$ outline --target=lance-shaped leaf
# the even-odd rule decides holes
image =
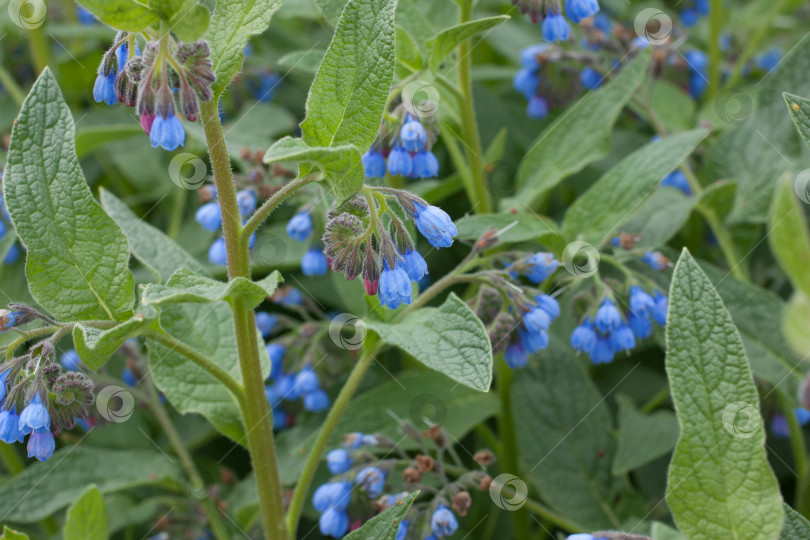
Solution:
[[[794,184],[791,180],[791,175],[785,175],[775,191],[770,211],[768,229],[769,229],[768,240],[774,255],[781,268],[788,276],[793,286],[803,292],[805,296],[810,296],[810,273],[808,269],[810,265],[810,236],[803,208],[794,190]]]
[[[345,540],[395,540],[397,536],[398,526],[405,517],[415,499],[419,494],[418,490],[401,499],[385,510],[365,523],[358,529],[345,536]]]
[[[429,62],[430,68],[435,71],[438,71],[442,60],[456,48],[463,41],[481,32],[484,32],[510,19],[508,15],[497,16],[480,19],[452,26],[442,31],[432,39],[428,41],[427,46],[431,51]]]
[[[105,540],[109,538],[107,514],[105,504],[101,493],[96,486],[92,485],[70,506],[67,512],[63,534],[64,540]]]
[[[786,93],[783,94],[787,104],[795,125],[800,135],[806,144],[810,147],[810,101],[806,98],[801,97]]]
[[[183,303],[205,303],[230,300],[237,297],[244,298],[249,308],[257,306],[268,296],[272,295],[281,281],[281,276],[279,272],[275,271],[260,281],[254,282],[242,277],[236,278],[226,283],[214,280],[197,274],[185,268],[180,268],[169,280],[166,285],[158,284],[150,284],[145,287],[142,296],[143,305],[158,306]]]
[[[134,283],[128,268],[129,248],[125,235],[94,199],[84,179],[74,147],[74,123],[54,76],[47,68],[34,85],[24,103],[13,129],[4,184],[5,201],[18,235],[27,248],[26,272],[31,293],[35,300],[55,317],[67,320],[109,319],[123,320],[131,313],[134,297]]]
[[[666,339],[667,346],[666,365],[673,400],[681,428],[668,473],[667,501],[678,527],[687,537],[697,539],[736,538],[778,539],[784,517],[778,483],[768,464],[764,446],[764,432],[759,410],[759,399],[740,335],[713,284],[685,249],[676,266],[670,292]]]
[[[142,333],[151,326],[158,316],[157,310],[150,306],[144,304],[133,317],[126,321],[121,323],[110,329],[101,329],[87,326],[80,323],[74,327],[73,334],[75,349],[83,363],[92,370],[97,370],[123,345],[125,341]]]
[[[116,29],[131,32],[139,32],[150,26],[157,24],[159,20],[158,14],[147,7],[143,2],[134,0],[77,0],[79,4],[92,13],[102,22]]]

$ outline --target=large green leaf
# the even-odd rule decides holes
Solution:
[[[402,321],[394,324],[377,321],[366,321],[368,327],[377,333],[385,341],[401,348],[425,365],[446,375],[456,381],[479,391],[488,391],[492,377],[492,355],[490,342],[486,330],[481,321],[462,300],[452,293],[440,308],[423,308],[406,316]]]
[[[76,151],[79,158],[83,158],[93,151],[109,143],[143,134],[143,130],[138,123],[129,123],[131,124],[101,125],[95,125],[78,128],[76,132],[75,141]]]
[[[407,514],[411,506],[420,492],[416,491],[408,495],[365,523],[358,529],[353,531],[344,538],[347,540],[395,540],[397,537],[398,526]]]
[[[783,271],[787,274],[795,288],[802,291],[806,296],[810,294],[810,235],[803,207],[799,202],[794,189],[794,184],[786,176],[775,191],[770,211],[768,227],[769,231],[768,238],[773,254]]]
[[[132,487],[156,483],[168,479],[180,477],[180,472],[175,463],[159,452],[138,450],[123,450],[85,446],[68,446],[59,450],[46,462],[35,463],[3,485],[3,495],[0,499],[0,522],[32,523],[42,519],[77,500],[89,485],[94,484],[101,493],[108,493]]]
[[[780,536],[780,540],[810,540],[810,522],[803,516],[787,504],[783,504],[783,508],[785,513],[785,522]]]
[[[82,361],[89,369],[98,370],[122,346],[125,341],[142,333],[157,319],[157,310],[149,306],[141,306],[136,314],[128,320],[121,323],[110,329],[102,329],[86,326],[80,323],[75,326],[73,332],[74,346]]]
[[[578,238],[598,246],[612,235],[622,224],[641,208],[642,201],[651,195],[663,177],[673,170],[688,157],[700,141],[708,134],[707,130],[700,129],[677,134],[646,145],[624,159],[606,173],[568,208],[562,224],[563,236],[570,240]]]
[[[697,200],[696,196],[686,196],[676,188],[663,187],[655,190],[649,198],[632,218],[621,226],[620,231],[640,235],[641,239],[636,244],[636,248],[657,248],[664,245],[681,230],[688,220]]]
[[[317,168],[322,172],[329,188],[338,200],[343,200],[354,194],[362,187],[364,178],[364,170],[360,152],[356,146],[350,144],[328,147],[311,147],[303,140],[289,137],[284,137],[270,147],[264,157],[264,163],[299,163],[299,171],[302,176]]]
[[[685,249],[676,266],[669,298],[666,365],[673,400],[681,429],[668,474],[667,501],[679,529],[689,537],[697,539],[740,538],[772,539],[778,537],[783,525],[782,503],[777,481],[768,464],[764,446],[764,432],[759,410],[759,400],[741,338],[719,295],[708,278]]]
[[[510,19],[509,15],[500,15],[471,21],[453,26],[443,30],[426,44],[431,51],[429,62],[430,68],[435,71],[438,71],[441,63],[447,55],[451,53],[461,42],[481,32],[484,32]]]
[[[311,146],[329,147],[350,144],[364,151],[370,147],[378,132],[393,78],[395,62],[394,27],[396,0],[350,0],[342,13],[332,41],[322,61],[310,91],[306,106],[306,117],[301,126],[303,140]]]
[[[800,291],[796,291],[791,297],[785,307],[782,317],[782,332],[785,337],[794,350],[804,358],[810,353],[810,333],[806,332],[810,324],[810,298]],[[798,376],[802,375],[799,366],[797,366]]]
[[[206,303],[224,301],[230,301],[237,297],[244,298],[249,309],[258,305],[274,293],[282,278],[279,272],[273,272],[257,283],[241,277],[236,278],[226,283],[214,280],[197,274],[185,268],[181,268],[171,276],[166,285],[158,284],[148,284],[144,289],[142,295],[142,301],[144,305],[161,306],[183,303]]]
[[[124,319],[131,313],[134,297],[134,281],[128,269],[129,249],[125,236],[112,219],[106,215],[93,197],[84,179],[74,147],[74,125],[70,111],[50,70],[46,69],[36,82],[24,103],[13,130],[4,185],[5,199],[18,234],[28,251],[26,270],[31,294],[38,303],[56,317],[68,320],[95,319]]]
[[[661,410],[648,414],[644,414],[637,409],[630,398],[620,394],[616,400],[619,406],[618,417],[618,423],[619,433],[617,450],[613,460],[612,467],[613,474],[618,476],[640,467],[672,451],[678,438],[678,424],[674,414],[668,410]]]
[[[281,5],[281,0],[218,0],[205,37],[210,46],[214,73],[217,79],[213,85],[214,95],[218,98],[227,86],[240,71],[244,60],[243,50],[251,36],[262,33],[267,28],[274,13]]]
[[[797,130],[806,144],[810,147],[810,101],[806,98],[785,93],[784,97]]]
[[[146,6],[143,2],[135,0],[77,0],[79,4],[91,12],[104,23],[114,28],[130,32],[139,32],[146,28],[159,22],[159,18],[157,14]]]
[[[67,512],[63,534],[64,540],[106,540],[109,536],[108,524],[105,504],[101,493],[96,486],[92,485],[70,506]]]
[[[611,475],[611,466],[617,446],[612,435],[612,420],[605,401],[565,345],[559,345],[539,362],[533,363],[520,371],[513,382],[512,403],[517,429],[517,439],[523,461],[542,497],[549,505],[586,530],[595,530],[603,528],[619,528],[622,518],[616,502],[620,497],[623,504],[633,501],[634,496],[627,488],[626,478]]]
[[[650,59],[650,52],[644,52],[619,72],[613,80],[597,91],[590,92],[573,105],[540,135],[526,154],[518,170],[518,196],[502,202],[502,208],[521,207],[525,204],[530,206],[544,193],[558,184],[565,178],[606,155],[610,147],[610,137],[613,125],[624,106],[632,97],[635,91],[644,79]]]
[[[127,205],[110,192],[102,188],[100,192],[101,203],[105,210],[125,232],[133,254],[140,262],[154,274],[159,281],[164,282],[176,271],[182,267],[186,267],[198,274],[209,275],[204,266],[164,233],[138,217],[131,211]]]

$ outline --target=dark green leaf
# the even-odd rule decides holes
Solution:
[[[678,438],[678,423],[676,417],[671,411],[663,410],[648,414],[644,414],[637,409],[630,398],[620,394],[616,400],[619,406],[618,419],[619,428],[618,447],[613,460],[612,468],[613,474],[618,476],[640,467],[672,451]]]
[[[92,485],[70,506],[67,512],[63,534],[64,540],[106,540],[109,536],[106,508],[102,495],[96,486]]]
[[[408,495],[365,523],[358,529],[353,531],[344,538],[347,540],[395,540],[400,522],[404,519],[415,499],[419,494],[418,490]]]

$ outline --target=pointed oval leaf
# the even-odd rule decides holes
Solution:
[[[95,485],[91,485],[69,508],[67,512],[63,534],[64,540],[105,540],[109,538],[108,522],[105,504],[101,493]]]

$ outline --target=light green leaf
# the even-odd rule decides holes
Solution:
[[[700,141],[708,134],[707,130],[699,129],[673,135],[647,145],[625,158],[606,173],[568,208],[562,224],[563,236],[570,240],[578,238],[595,245],[600,245],[629,218],[640,209],[642,201],[651,195],[662,179],[688,157]]]
[[[805,98],[785,93],[783,95],[796,127],[800,135],[806,144],[810,147],[810,100]]]
[[[619,406],[618,419],[619,434],[617,450],[613,460],[612,469],[614,475],[619,476],[627,473],[671,452],[675,445],[678,438],[678,423],[674,414],[666,409],[647,414],[640,412],[629,397],[620,394],[616,400]]]
[[[134,281],[128,269],[129,249],[125,236],[112,219],[106,215],[93,197],[84,179],[74,147],[74,125],[70,111],[51,72],[47,68],[36,82],[25,101],[13,129],[4,184],[5,200],[18,234],[28,251],[26,270],[31,294],[38,303],[55,317],[67,320],[98,319],[125,319],[131,313],[134,297]]]
[[[668,474],[667,501],[679,530],[689,537],[697,539],[740,538],[774,539],[778,537],[783,525],[782,503],[777,481],[768,464],[764,446],[764,432],[759,410],[759,400],[741,338],[719,295],[708,278],[685,249],[676,266],[669,297],[669,309],[666,337],[667,346],[666,365],[673,400],[681,429]]]
[[[617,446],[612,434],[612,420],[606,403],[566,345],[552,343],[546,357],[518,371],[512,385],[512,408],[514,413],[521,458],[545,501],[553,508],[586,530],[620,527],[622,507],[615,502],[620,499],[625,505],[637,498],[627,487],[626,479],[611,475],[611,466]]]
[[[159,20],[158,15],[141,2],[134,0],[77,0],[80,5],[95,15],[102,22],[116,29],[131,32],[139,32],[150,26],[157,24]]]
[[[119,324],[113,328],[104,330],[86,326],[80,323],[74,327],[73,334],[75,349],[83,363],[92,370],[97,370],[122,346],[125,341],[142,333],[157,319],[157,311],[149,306],[141,306],[138,313],[128,320]]]
[[[810,333],[806,332],[810,324],[810,299],[800,291],[796,291],[785,306],[782,316],[782,332],[787,340],[794,350],[805,359],[810,352]]]
[[[223,301],[228,301],[240,296],[246,300],[248,309],[258,305],[275,292],[278,285],[282,280],[279,272],[275,271],[256,283],[240,276],[226,283],[214,280],[197,274],[186,268],[182,268],[171,276],[166,285],[158,284],[149,284],[143,289],[142,300],[143,305],[160,306],[183,303],[205,303]]]
[[[490,342],[485,328],[480,320],[462,300],[452,293],[440,308],[423,308],[406,316],[401,322],[393,324],[376,321],[366,321],[369,328],[376,332],[385,341],[401,348],[425,365],[446,375],[456,381],[477,390],[484,392],[489,391],[492,375],[492,355]]]
[[[670,133],[689,129],[695,126],[695,102],[684,90],[673,84],[659,79],[653,84],[650,94],[650,104],[659,121]]]
[[[686,540],[686,538],[676,530],[666,524],[659,522],[653,522],[651,529],[651,540]]]
[[[2,533],[0,536],[0,540],[29,540],[29,536],[24,533],[10,529],[8,526],[4,525]]]
[[[559,228],[553,220],[528,212],[517,212],[519,213],[479,214],[465,216],[455,222],[458,232],[458,238],[467,240],[476,241],[487,231],[505,231],[497,237],[500,243],[515,243],[533,240],[543,242],[546,238],[560,237]]]
[[[419,46],[406,30],[401,27],[397,26],[396,31],[396,42],[397,64],[396,75],[401,78],[405,78],[411,74],[422,69],[423,63]]]
[[[170,29],[181,41],[192,42],[198,40],[206,31],[209,26],[211,15],[207,7],[196,0],[188,0],[184,4],[177,12],[173,14],[169,22]]]
[[[773,253],[779,265],[786,274],[795,288],[802,291],[806,295],[810,295],[810,243],[810,235],[803,207],[799,202],[794,189],[794,185],[789,177],[785,175],[775,191],[770,211],[767,237]]]
[[[308,49],[306,50],[292,51],[279,58],[278,65],[282,67],[300,71],[312,75],[316,73],[324,54],[324,50],[314,49]]]
[[[243,50],[251,36],[262,33],[267,28],[274,13],[281,5],[281,0],[218,0],[205,37],[210,46],[214,73],[218,79],[211,86],[217,99],[227,86],[240,71],[244,58]]]
[[[527,152],[518,170],[518,194],[515,198],[502,201],[501,208],[530,206],[546,192],[556,186],[565,178],[606,155],[609,151],[612,128],[619,114],[646,76],[651,54],[646,50],[630,64],[622,69],[613,80],[597,91],[590,92],[573,105],[542,133]]]
[[[443,30],[433,38],[427,42],[427,47],[431,52],[429,60],[430,67],[434,72],[438,72],[442,61],[461,43],[465,40],[479,33],[484,32],[510,19],[509,15],[500,15],[471,21],[453,26]]]
[[[132,487],[158,483],[166,479],[178,478],[181,474],[175,463],[157,451],[125,450],[80,445],[61,448],[47,461],[35,463],[3,485],[3,495],[0,499],[0,521],[24,523],[33,523],[74,502],[85,490],[87,486],[94,484],[100,492],[105,494]]]
[[[377,135],[393,79],[395,61],[394,34],[394,19],[397,0],[350,0],[342,13],[332,41],[322,61],[310,91],[306,106],[306,117],[301,126],[303,140],[311,146],[322,147],[352,145],[363,151],[369,148]]]
[[[185,267],[196,273],[208,276],[208,272],[200,262],[189,254],[173,240],[162,232],[134,214],[125,203],[105,189],[101,188],[100,193],[101,203],[105,210],[122,229],[125,233],[129,242],[133,255],[162,282],[166,281],[178,268]]]
[[[636,244],[637,249],[648,248],[657,248],[664,245],[682,229],[688,220],[697,200],[696,196],[687,196],[675,188],[667,187],[662,187],[655,190],[648,200],[644,202],[635,216],[621,226],[620,232],[636,234],[642,238]]]
[[[780,540],[810,540],[810,522],[803,516],[787,504],[783,503],[783,507],[785,514],[785,522],[780,536]]]
[[[95,125],[78,128],[76,132],[75,143],[77,156],[81,159],[93,151],[109,143],[143,134],[143,130],[138,122],[129,124],[113,125]]]
[[[264,163],[299,162],[299,175],[306,175],[314,169],[319,169],[324,173],[327,184],[330,190],[338,200],[342,201],[357,192],[363,186],[364,172],[361,155],[357,147],[350,144],[330,147],[312,147],[302,140],[289,137],[284,137],[270,147],[264,157]]]
[[[101,493],[96,486],[92,485],[70,506],[67,512],[63,534],[64,540],[105,540],[109,537],[108,524],[105,504]]]
[[[404,519],[414,501],[419,494],[419,490],[408,495],[365,523],[360,528],[349,533],[345,538],[347,540],[395,540],[400,522]]]

